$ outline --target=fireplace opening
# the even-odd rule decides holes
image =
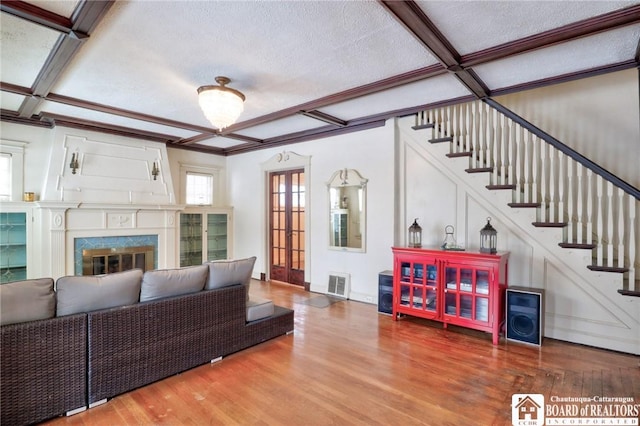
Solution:
[[[134,269],[141,269],[145,271],[154,269],[154,246],[140,246],[136,247],[107,248],[95,249],[86,249],[82,250],[82,275],[99,275],[106,274]]]

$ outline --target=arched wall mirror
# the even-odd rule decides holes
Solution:
[[[368,180],[362,177],[357,170],[345,168],[334,173],[327,184],[328,188],[330,222],[329,233],[329,248],[337,250],[359,252],[364,252],[366,247],[366,184]]]

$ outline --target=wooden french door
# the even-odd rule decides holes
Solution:
[[[304,286],[305,248],[305,178],[303,169],[270,172],[270,243],[271,257],[270,278],[276,280]]]

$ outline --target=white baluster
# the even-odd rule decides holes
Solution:
[[[625,193],[621,188],[616,188],[617,198],[617,207],[618,211],[617,220],[617,267],[623,268],[625,263],[625,253],[624,236],[625,224],[624,219],[625,197]]]
[[[469,133],[468,129],[470,125],[469,120],[469,103],[467,103],[462,106],[462,110],[461,115],[462,113],[461,132],[461,148],[462,152],[469,152],[470,150],[468,137]]]
[[[603,179],[596,175],[597,185],[597,200],[596,204],[597,222],[597,229],[596,231],[598,244],[597,245],[597,265],[603,265],[603,234],[604,232],[603,227],[604,223],[602,203],[603,188],[605,183]]]
[[[635,271],[636,259],[636,235],[637,235],[636,208],[639,204],[635,199],[629,197],[628,213],[629,211],[628,232],[629,238],[627,251],[628,255],[628,268],[629,270],[627,274],[628,278],[628,289],[635,291],[640,292],[640,285],[636,286],[636,276]]]
[[[540,167],[538,171],[539,172],[540,186],[541,195],[540,198],[542,204],[541,207],[541,216],[540,221],[545,222],[549,222],[549,212],[547,182],[547,168],[546,157],[548,145],[546,142],[540,140],[539,142],[541,146],[540,149]]]
[[[565,180],[566,178],[564,168],[565,170],[565,163],[566,157],[563,153],[558,151],[557,153],[558,157],[557,166],[557,179],[558,183],[557,192],[557,198],[558,202],[557,207],[558,222],[566,222],[566,215],[564,199],[565,199]]]
[[[489,150],[490,162],[489,167],[493,168],[491,175],[491,183],[496,184],[500,184],[500,178],[498,175],[500,166],[499,161],[500,144],[501,132],[500,117],[495,110],[491,109],[490,112],[490,125]]]
[[[530,175],[531,165],[531,157],[532,159],[531,150],[531,133],[527,131],[525,135],[524,129],[520,127],[521,142],[523,143],[522,148],[522,159],[524,167],[523,175],[521,178],[523,189],[521,202],[529,203],[532,202],[531,192],[530,187],[532,179]]]
[[[583,200],[585,197],[583,183],[583,166],[579,163],[575,163],[576,169],[576,175],[577,179],[576,192],[577,197],[576,208],[576,213],[577,217],[576,224],[576,239],[578,243],[584,243],[583,214]],[[585,199],[589,200],[588,198]]]
[[[529,134],[531,143],[531,157],[530,161],[531,165],[531,195],[533,203],[542,203],[541,196],[541,192],[539,188],[539,171],[540,167],[539,162],[540,155],[539,153],[540,145],[537,137]],[[541,210],[542,206],[537,209],[538,215]]]
[[[614,258],[613,254],[614,244],[613,237],[614,235],[613,228],[615,217],[613,209],[613,196],[614,188],[611,182],[607,181],[607,214],[606,218],[607,222],[607,266],[612,267],[614,266]]]
[[[486,106],[482,105],[482,138],[481,145],[482,143],[481,152],[482,154],[480,167],[486,167],[488,162],[487,153],[487,148],[488,128],[489,124],[488,121],[489,119]]]
[[[568,225],[567,228],[567,235],[566,242],[571,243],[575,243],[574,236],[574,228],[575,222],[574,213],[573,192],[574,194],[573,184],[574,160],[568,157],[567,170],[567,194],[566,198],[567,200],[566,205]]]
[[[547,146],[549,151],[548,155],[549,161],[548,160],[549,174],[548,182],[549,190],[549,199],[548,222],[556,222],[557,210],[556,190],[558,183],[555,167],[556,167],[556,149],[547,144]]]
[[[587,199],[586,208],[587,212],[586,221],[586,244],[594,244],[593,221],[593,204],[594,200],[593,177],[593,172],[589,169],[587,169],[586,186],[586,201]],[[583,223],[580,223],[581,228]]]

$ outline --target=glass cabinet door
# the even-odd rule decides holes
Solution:
[[[182,213],[180,216],[180,267],[199,265],[203,263],[202,242],[203,239],[202,214],[196,213]]]
[[[26,213],[10,213],[4,212],[0,214],[0,283],[23,280],[27,279],[27,243],[26,220]]]
[[[207,214],[207,260],[223,260],[228,258],[227,249],[227,214],[212,213],[214,214]]]
[[[445,271],[445,303],[444,314],[474,321],[485,322],[489,322],[489,281],[490,271],[483,269],[477,269],[470,267],[446,266]]]
[[[400,296],[399,305],[411,308],[436,313],[437,305],[437,268],[435,262],[402,262],[400,270],[399,294]]]

